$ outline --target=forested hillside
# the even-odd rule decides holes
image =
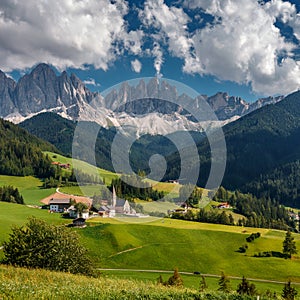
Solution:
[[[15,175],[20,176],[31,175],[35,175],[39,177],[47,177],[51,176],[53,172],[53,168],[51,165],[51,160],[42,153],[42,150],[53,151],[57,151],[57,149],[52,145],[30,134],[25,130],[7,121],[0,119],[0,174],[5,175]]]
[[[222,185],[228,189],[234,190],[239,189],[245,192],[249,191],[259,196],[270,196],[282,203],[299,206],[300,192],[297,188],[300,182],[300,170],[299,166],[300,154],[300,92],[295,92],[277,104],[266,106],[224,127],[224,132],[227,148],[227,160],[226,169]],[[210,147],[206,138],[203,142],[199,143],[198,148],[200,156],[201,166],[199,185],[204,186],[210,170],[211,161],[210,156]],[[169,174],[179,174],[179,167],[178,163],[174,157],[169,156],[170,165]],[[192,162],[196,158],[191,158]]]

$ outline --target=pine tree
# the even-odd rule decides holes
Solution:
[[[208,286],[206,282],[205,277],[202,275],[200,283],[200,292],[203,292],[206,288],[207,290]]]
[[[283,242],[283,254],[284,254],[290,258],[292,254],[296,254],[297,253],[296,244],[290,230],[288,230],[286,234],[285,239]]]
[[[229,293],[231,289],[230,285],[230,281],[228,277],[224,274],[224,272],[221,273],[221,277],[218,282],[219,286],[218,290],[226,293]]]
[[[289,280],[284,286],[282,293],[282,298],[288,300],[294,300],[296,295],[297,295],[297,292],[295,288],[291,286],[291,281]]]
[[[251,283],[243,276],[242,281],[238,286],[237,291],[238,294],[244,295],[248,295],[252,296],[256,293],[256,289],[255,285]]]
[[[163,275],[160,275],[157,280],[157,284],[163,284],[164,282],[162,276]]]
[[[178,268],[175,268],[174,273],[168,280],[166,283],[167,285],[172,286],[181,286],[183,285],[183,281],[178,271]]]

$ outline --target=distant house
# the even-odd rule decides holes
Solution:
[[[221,203],[217,205],[217,208],[220,209],[226,209],[231,208],[230,204],[227,202],[223,202],[225,203]]]
[[[82,218],[76,218],[72,223],[73,227],[86,227],[86,219]]]
[[[70,206],[70,200],[71,199],[67,198],[58,199],[53,198],[49,200],[49,207],[50,211],[55,212],[63,212],[67,210]]]
[[[50,164],[55,165],[56,165],[62,168],[66,169],[70,169],[70,165],[71,164],[67,163],[66,164],[55,161]]]
[[[179,184],[179,180],[178,179],[174,179],[172,180],[168,180],[169,183],[178,184]]]
[[[99,217],[100,216],[104,218],[110,217],[109,216],[109,208],[106,206],[102,205],[98,210]]]
[[[74,205],[70,206],[67,210],[69,214],[70,217],[73,218],[81,218],[79,217],[86,219],[90,218],[89,217],[89,211],[88,209],[80,213],[78,211]]]

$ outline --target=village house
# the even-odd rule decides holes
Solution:
[[[231,208],[230,204],[227,202],[223,202],[225,203],[221,203],[217,205],[217,208],[220,209],[227,209]]]
[[[68,212],[70,217],[73,218],[81,218],[88,219],[89,217],[89,210],[87,209],[81,212],[82,213],[78,212],[78,211],[74,205],[72,205],[67,209],[67,213]]]
[[[52,212],[65,212],[70,206],[70,200],[69,198],[65,198],[59,199],[51,198],[53,199],[50,199],[48,204],[49,206],[49,210]]]

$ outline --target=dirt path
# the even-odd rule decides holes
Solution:
[[[172,273],[175,271],[167,270],[153,270],[133,269],[117,269],[101,268],[97,268],[97,270],[104,271],[121,271],[136,272],[155,273]],[[280,281],[263,279],[253,278],[248,278],[247,276],[247,280],[257,282],[271,283],[278,284],[284,284],[287,282],[283,281]],[[202,276],[207,277],[211,277],[218,278],[222,277],[220,275],[212,274],[207,274],[201,273]],[[179,272],[180,274],[187,275],[191,275],[200,276],[190,272]],[[243,277],[231,276],[227,276],[228,278],[233,279],[241,280],[242,278]],[[291,284],[298,285],[300,285],[300,282],[291,282]]]
[[[138,246],[140,247],[131,248],[117,253],[109,256],[109,258],[112,257],[119,255],[124,253],[133,251],[144,247],[142,246]]]

